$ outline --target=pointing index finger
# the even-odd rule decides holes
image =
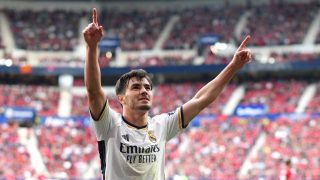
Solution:
[[[92,21],[92,23],[97,24],[97,13],[96,8],[93,8]]]
[[[245,48],[251,37],[250,35],[247,35],[245,39],[244,39],[239,47],[239,49]]]

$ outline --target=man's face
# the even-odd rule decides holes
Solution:
[[[150,110],[152,103],[153,94],[152,91],[151,86],[146,78],[143,78],[140,80],[134,77],[130,79],[127,87],[123,96],[120,100],[124,108],[127,107],[131,109],[140,111],[145,112]]]

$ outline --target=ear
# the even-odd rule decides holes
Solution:
[[[118,100],[122,105],[125,104],[125,96],[121,94],[119,95],[117,95]]]

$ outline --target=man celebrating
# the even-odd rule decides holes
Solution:
[[[92,121],[93,128],[97,136],[103,179],[114,180],[126,179],[153,180],[161,180],[165,179],[164,170],[165,144],[187,126],[191,120],[216,99],[226,85],[237,71],[250,61],[251,57],[251,52],[245,48],[251,36],[247,36],[237,50],[232,60],[222,72],[214,79],[199,90],[194,97],[180,107],[171,112],[151,117],[148,116],[148,112],[152,106],[153,94],[152,90],[153,86],[149,76],[144,70],[133,70],[121,76],[117,82],[115,88],[118,99],[122,106],[122,114],[115,113],[109,105],[101,85],[101,81],[100,72],[97,55],[97,47],[99,42],[103,35],[103,27],[98,25],[97,18],[97,12],[95,8],[93,10],[92,22],[83,31],[84,38],[87,46],[87,56],[85,68],[85,80],[89,101],[90,114]]]

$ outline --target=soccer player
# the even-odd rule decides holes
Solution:
[[[194,97],[180,107],[170,112],[151,117],[147,115],[152,106],[153,94],[152,90],[153,86],[148,74],[143,70],[133,70],[121,76],[117,82],[115,87],[117,97],[122,106],[122,114],[116,113],[109,105],[101,85],[100,71],[97,56],[97,47],[100,40],[103,35],[103,28],[98,24],[97,17],[97,11],[93,8],[92,22],[83,31],[87,51],[85,67],[85,83],[89,100],[90,115],[93,128],[97,136],[103,179],[114,180],[126,179],[153,180],[161,180],[165,179],[164,171],[165,159],[165,144],[187,126],[192,119],[217,98],[223,89],[237,71],[250,61],[251,57],[251,52],[245,48],[251,36],[247,36],[237,50],[232,60],[221,73],[197,92]]]

